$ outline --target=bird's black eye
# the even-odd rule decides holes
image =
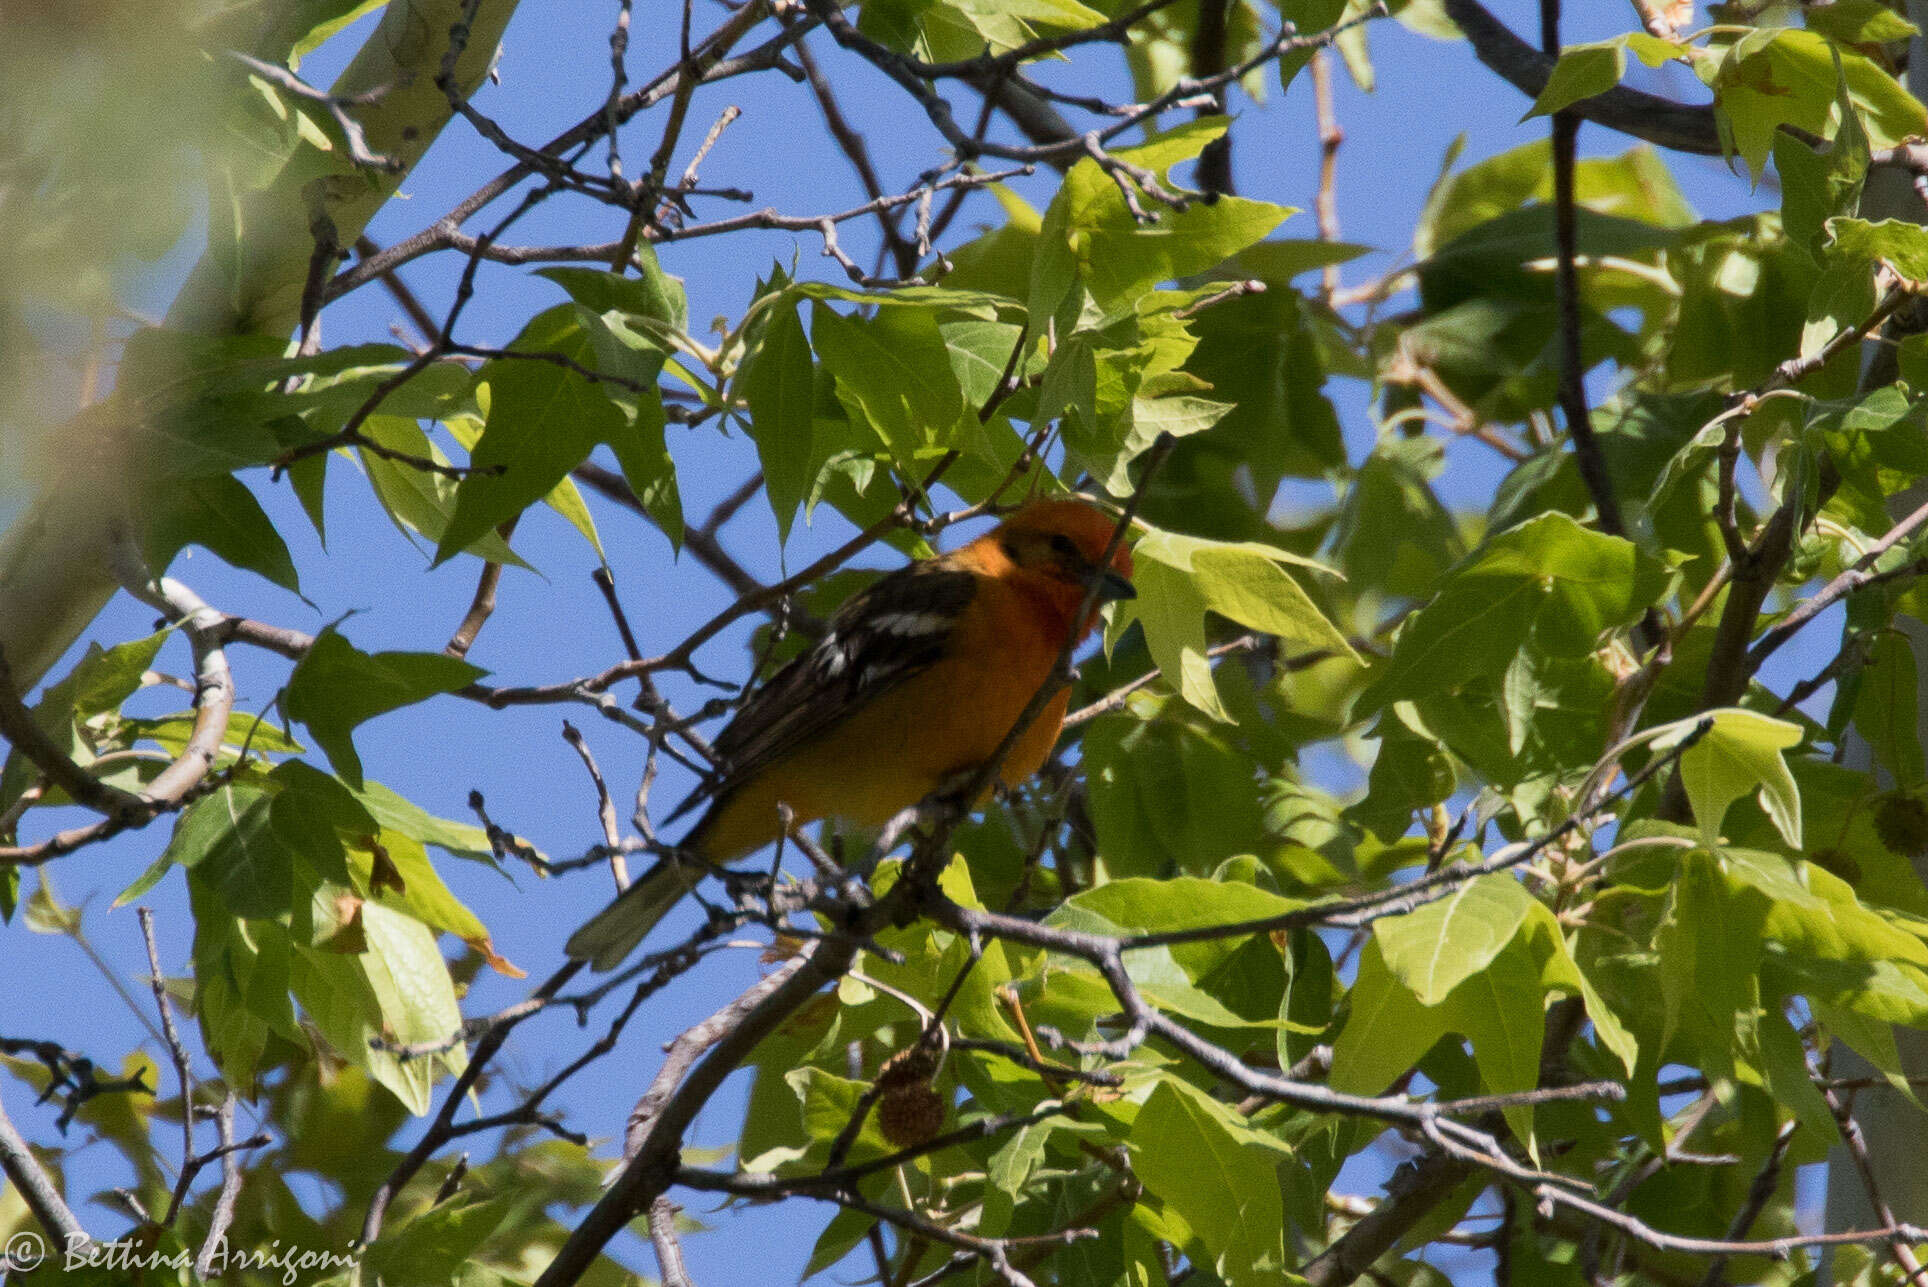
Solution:
[[[1068,558],[1078,555],[1077,548],[1069,538],[1062,534],[1056,534],[1051,537],[1050,547],[1055,554]]]

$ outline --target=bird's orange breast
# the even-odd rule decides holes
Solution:
[[[1004,578],[982,580],[970,609],[960,619],[943,658],[776,762],[715,806],[700,835],[705,856],[724,863],[774,841],[780,832],[777,804],[787,804],[799,824],[831,816],[874,827],[937,790],[957,774],[988,761],[1051,671],[1065,643],[1068,617],[1038,611],[1023,586]],[[1036,772],[1051,752],[1061,729],[1069,690],[1058,692],[1022,735],[1000,767],[999,779],[1013,786]]]

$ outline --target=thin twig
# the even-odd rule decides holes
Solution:
[[[144,906],[137,908],[137,917],[143,937],[150,968],[150,981],[167,1047],[180,1085],[182,1112],[183,1147],[182,1164],[165,1214],[161,1221],[162,1227],[171,1227],[197,1171],[194,1132],[196,1121],[193,1080],[188,1052],[180,1039],[167,993],[153,929],[153,912]]]
[[[236,1155],[251,1142],[235,1143],[234,1122],[237,1100],[231,1089],[217,1107],[215,1113],[223,1178],[210,1218],[208,1229],[196,1259],[196,1272],[203,1279],[211,1279],[214,1259],[225,1244],[227,1232],[233,1221],[242,1181],[242,1172]],[[258,1142],[267,1143],[266,1137],[257,1137]]]
[[[1786,1156],[1794,1135],[1800,1124],[1798,1119],[1789,1119],[1778,1131],[1774,1144],[1750,1186],[1745,1202],[1728,1226],[1727,1237],[1731,1240],[1743,1239],[1777,1190]],[[1700,1287],[1722,1287],[1729,1256],[1719,1255],[1714,1258],[1701,1282]]]
[[[1341,237],[1336,190],[1337,157],[1346,136],[1335,111],[1329,50],[1319,49],[1313,54],[1309,68],[1314,95],[1315,115],[1320,146],[1320,165],[1315,207],[1319,235],[1322,241],[1337,242]],[[1329,307],[1341,286],[1339,264],[1326,264],[1322,276],[1322,294]]]
[[[13,1186],[46,1233],[68,1252],[84,1249],[93,1242],[48,1175],[0,1105],[0,1170]]]
[[[1558,394],[1579,473],[1595,506],[1601,530],[1612,536],[1623,536],[1626,530],[1607,462],[1593,432],[1584,383],[1584,361],[1581,338],[1581,307],[1577,269],[1577,215],[1574,189],[1576,141],[1581,118],[1568,108],[1552,115],[1552,143],[1557,257],[1556,284],[1560,322],[1560,362]],[[1557,59],[1560,52],[1560,0],[1540,0],[1543,51]]]
[[[685,1266],[680,1243],[675,1228],[675,1218],[680,1208],[666,1196],[659,1196],[650,1206],[648,1222],[651,1240],[656,1252],[661,1273],[662,1287],[694,1287]]]
[[[348,112],[348,107],[365,106],[378,101],[384,91],[376,91],[348,97],[338,96],[308,85],[287,68],[274,65],[235,50],[227,50],[228,56],[245,66],[248,71],[294,97],[321,105],[342,132],[350,161],[357,165],[392,174],[401,172],[407,167],[401,159],[371,152],[361,125]]]
[[[609,792],[599,767],[581,732],[565,719],[562,728],[562,735],[580,757],[590,777],[598,799],[598,815],[608,853],[609,867],[618,895],[628,888],[630,880],[616,812]]]
[[[1866,1141],[1847,1101],[1841,1094],[1817,1078],[1817,1087],[1835,1120],[1840,1137],[1860,1179],[1872,1214],[1890,1229],[1899,1228],[1894,1213],[1883,1193],[1871,1159]],[[1928,1234],[1917,1231],[1910,1233],[1897,1233],[1886,1239],[1891,1255],[1904,1274],[1906,1283],[1915,1284],[1922,1280],[1923,1266],[1911,1244],[1928,1240]]]
[[[469,606],[462,620],[444,648],[446,654],[460,659],[466,657],[481,629],[495,609],[497,593],[503,566],[497,561],[485,561]],[[505,543],[511,538],[520,518],[519,513],[497,525],[496,532]]]
[[[1762,636],[1748,652],[1746,662],[1749,673],[1757,671],[1767,658],[1805,625],[1836,602],[1877,579],[1881,574],[1872,571],[1874,563],[1928,521],[1928,503],[1911,512],[1865,550],[1855,563],[1832,579],[1819,591],[1805,599]]]

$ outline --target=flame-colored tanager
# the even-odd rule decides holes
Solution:
[[[779,671],[749,699],[713,742],[718,764],[676,814],[709,803],[674,855],[659,862],[568,940],[567,954],[608,970],[629,954],[670,908],[710,870],[777,840],[783,829],[777,805],[787,805],[796,825],[830,817],[876,826],[990,759],[1048,677],[1065,647],[1084,638],[1095,625],[1095,610],[1076,622],[1082,604],[1132,597],[1130,555],[1122,547],[1104,563],[1115,523],[1101,511],[1079,500],[1038,500],[959,550],[891,572],[841,606],[816,644]],[[1061,732],[1069,690],[1060,690],[1020,736],[998,768],[1002,783],[1015,786],[1040,768]]]

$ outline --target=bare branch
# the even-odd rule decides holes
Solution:
[[[204,1279],[211,1278],[215,1256],[224,1245],[227,1231],[232,1224],[243,1178],[236,1156],[241,1149],[270,1142],[266,1136],[257,1136],[254,1140],[237,1143],[234,1137],[234,1120],[237,1101],[235,1094],[229,1090],[215,1112],[219,1143],[218,1154],[222,1165],[223,1179],[210,1219],[208,1230],[196,1259],[196,1272]]]
[[[648,1219],[651,1240],[657,1254],[663,1287],[694,1287],[685,1267],[680,1244],[675,1229],[675,1217],[680,1208],[666,1196],[660,1196],[651,1204]]]
[[[148,810],[148,803],[138,796],[97,780],[54,743],[23,703],[4,653],[0,650],[0,732],[52,782],[79,803],[111,818],[137,819]]]
[[[1910,1284],[1922,1282],[1923,1266],[1910,1244],[1928,1241],[1928,1231],[1903,1231],[1883,1193],[1864,1137],[1846,1098],[1817,1077],[1817,1087],[1835,1120],[1839,1134],[1854,1165],[1875,1218],[1895,1232],[1885,1239],[1892,1257]]]
[[[0,1170],[13,1185],[26,1205],[49,1236],[67,1250],[86,1248],[92,1241],[47,1174],[0,1105]]]
[[[698,1110],[765,1035],[853,962],[857,946],[845,941],[822,939],[805,944],[798,954],[717,1013],[676,1039],[662,1068],[632,1116],[625,1149],[628,1162],[581,1224],[572,1232],[537,1281],[537,1287],[562,1287],[577,1280],[612,1238],[667,1190],[674,1177],[683,1137]]]
[[[183,1143],[182,1163],[166,1212],[160,1223],[165,1227],[171,1226],[185,1199],[197,1172],[194,1132],[196,1121],[195,1086],[191,1071],[189,1055],[178,1034],[160,963],[153,927],[153,912],[145,906],[136,909],[150,968],[150,982],[155,998],[165,1040],[177,1077],[181,1092]]]
[[[1560,320],[1560,361],[1558,397],[1579,473],[1594,504],[1601,530],[1612,536],[1623,536],[1626,530],[1606,460],[1594,436],[1584,384],[1585,367],[1581,341],[1581,310],[1577,269],[1577,217],[1574,190],[1576,141],[1581,118],[1569,107],[1552,114],[1552,143],[1556,238],[1556,287]],[[1560,0],[1540,0],[1543,52],[1557,60],[1561,48],[1559,30]]]
[[[1874,582],[1884,574],[1873,571],[1874,563],[1928,521],[1928,504],[1914,510],[1868,547],[1854,564],[1831,580],[1818,592],[1806,598],[1757,641],[1747,654],[1747,668],[1750,673],[1757,671],[1767,658],[1811,620],[1843,598]]]
[[[608,789],[594,757],[580,731],[565,719],[563,726],[563,737],[579,755],[590,777],[598,799],[598,816],[609,853],[609,864],[618,895],[629,886],[629,877],[617,817]]]

